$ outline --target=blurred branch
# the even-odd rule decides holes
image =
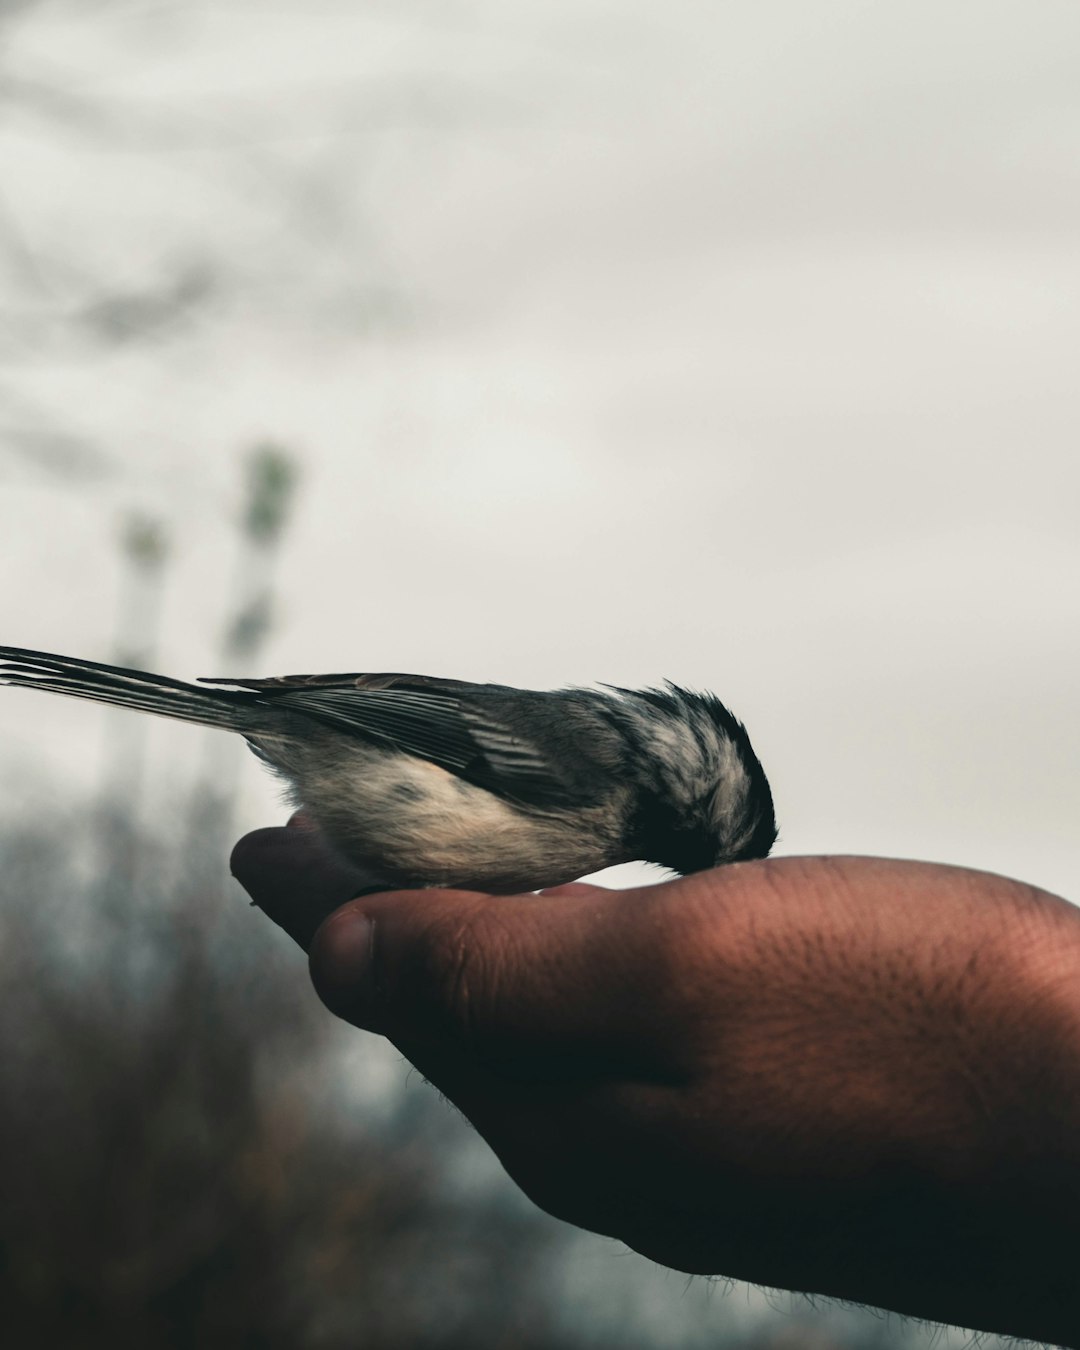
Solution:
[[[104,815],[107,831],[114,843],[102,873],[101,904],[110,908],[128,903],[142,877],[145,862],[138,823],[143,803],[148,719],[114,707],[106,713],[107,753],[104,787]],[[162,613],[163,585],[169,549],[166,527],[159,518],[133,511],[122,519],[118,537],[121,565],[113,663],[138,669],[153,669]]]
[[[254,547],[269,551],[279,543],[298,480],[298,472],[295,460],[280,446],[270,441],[256,447],[249,456],[247,463],[247,504],[243,519],[245,532]]]
[[[222,658],[228,664],[249,662],[254,658],[269,632],[273,616],[273,572],[276,553],[280,545],[299,481],[296,459],[281,446],[272,442],[264,442],[250,451],[245,464],[245,495],[240,518],[240,536],[231,616],[227,622],[222,644]]]
[[[169,336],[193,319],[197,313],[218,292],[218,280],[212,266],[205,260],[189,260],[168,270],[156,286],[123,289],[111,288],[84,304],[72,314],[71,321],[105,344],[117,345]]]
[[[159,519],[134,512],[126,518],[122,526],[121,539],[123,550],[135,569],[144,574],[159,574],[167,556],[168,546],[164,525]]]
[[[229,609],[222,634],[221,655],[223,673],[252,668],[274,621],[274,582],[275,564],[298,488],[299,472],[296,458],[279,443],[267,441],[255,446],[245,458],[243,496],[239,517],[235,573]],[[240,747],[234,737],[216,735],[206,739],[204,759],[190,815],[191,834],[209,844],[218,857],[224,857],[232,825],[239,782],[238,769]],[[204,879],[197,877],[201,889]]]
[[[8,453],[35,467],[57,476],[83,482],[104,476],[112,466],[96,445],[78,435],[57,428],[4,425],[0,413],[0,454]]]

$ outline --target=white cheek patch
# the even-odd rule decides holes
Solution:
[[[713,795],[713,819],[724,832],[742,814],[749,785],[748,775],[734,746],[730,741],[724,741],[719,744],[716,760],[716,769],[719,780]]]
[[[649,726],[650,748],[667,771],[669,786],[677,798],[689,803],[699,800],[715,787],[718,777],[739,763],[730,741],[718,735],[715,727],[705,719],[695,719],[693,726],[688,722],[656,722]]]
[[[730,839],[733,830],[739,829],[744,814],[751,785],[750,778],[737,746],[708,716],[688,707],[679,721],[652,720],[647,724],[649,749],[662,769],[665,788],[672,801],[684,808],[689,819],[697,818],[720,837]]]

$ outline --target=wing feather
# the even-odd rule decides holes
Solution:
[[[582,793],[570,783],[566,770],[488,705],[516,692],[504,688],[412,675],[354,673],[338,675],[299,675],[260,680],[204,680],[208,683],[229,684],[260,694],[267,701],[358,736],[386,744],[436,764],[503,797],[538,808],[580,804]]]

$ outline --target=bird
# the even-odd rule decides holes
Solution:
[[[53,692],[238,733],[285,785],[290,804],[302,809],[340,856],[392,888],[454,887],[505,895],[545,889],[636,859],[682,874],[767,856],[778,835],[771,788],[744,726],[715,695],[666,682],[662,687],[631,689],[613,685],[537,690],[420,675],[345,673],[249,679],[201,678],[194,684],[144,671],[16,647],[0,646],[0,683]]]

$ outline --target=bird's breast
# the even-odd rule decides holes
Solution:
[[[358,865],[399,886],[450,886],[507,893],[552,886],[623,860],[620,833],[602,807],[566,814],[539,812],[511,802],[432,763],[401,753],[364,747],[343,763],[340,756],[315,758],[293,775],[296,799],[311,813],[337,848]]]

